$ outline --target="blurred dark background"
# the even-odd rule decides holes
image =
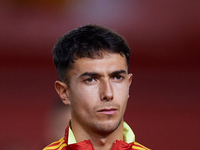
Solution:
[[[54,82],[57,78],[56,70],[53,64],[52,57],[52,49],[58,37],[75,28],[90,23],[106,26],[116,31],[125,37],[129,44],[132,50],[132,55],[130,67],[130,72],[134,74],[130,94],[130,98],[125,116],[125,120],[132,128],[136,136],[136,141],[154,150],[179,150],[198,149],[200,138],[200,63],[200,1],[176,0],[151,1],[137,0],[119,0],[111,1],[101,0],[99,1],[79,0],[6,0],[0,2],[0,84],[0,149],[3,150],[12,150],[10,149],[22,150],[27,149],[32,150],[41,149],[50,143],[46,138],[53,136],[47,129],[52,123],[48,121],[54,105],[59,99],[54,89]],[[52,118],[51,121],[55,122],[59,122]]]

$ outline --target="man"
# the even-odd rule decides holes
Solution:
[[[70,106],[71,116],[71,120],[66,129],[65,136],[59,140],[51,144],[42,150],[102,150],[118,149],[149,150],[135,141],[135,137],[129,126],[123,121],[123,117],[129,96],[129,89],[132,79],[132,74],[128,74],[128,68],[130,57],[130,50],[127,43],[122,36],[107,28],[95,25],[85,25],[69,32],[60,38],[53,49],[53,57],[60,81],[55,81],[55,88],[63,103]]]

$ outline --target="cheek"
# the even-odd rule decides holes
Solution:
[[[115,93],[116,91],[115,96],[116,99],[123,109],[123,111],[126,107],[128,101],[129,95],[129,86],[126,85],[128,84],[124,84],[124,86],[119,86],[117,87]]]
[[[96,85],[89,85],[91,86],[83,85],[78,88],[80,89],[79,92],[83,97],[93,98],[97,98],[95,97],[99,96],[99,87],[100,89],[99,84],[94,84]]]
[[[70,99],[72,107],[76,108],[75,107],[77,108],[75,109],[80,109],[84,108],[85,109],[92,106],[92,102],[93,104],[97,98],[95,92],[94,88],[83,87],[79,88],[81,87],[71,90],[70,97]]]
[[[119,96],[123,99],[127,99],[129,96],[129,88],[128,84],[124,83],[125,84],[115,86],[115,91],[117,95],[118,96]]]

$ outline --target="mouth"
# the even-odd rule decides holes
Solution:
[[[114,115],[116,113],[117,109],[113,108],[109,109],[102,109],[97,112],[107,115]]]

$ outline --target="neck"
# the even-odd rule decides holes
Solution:
[[[103,133],[100,134],[92,131],[84,130],[84,128],[73,125],[73,123],[72,122],[72,127],[73,133],[77,142],[79,142],[90,139],[90,140],[92,143],[95,150],[102,150],[102,149],[106,150],[110,150],[112,147],[113,143],[117,140],[123,140],[123,121],[121,121],[121,122],[117,129],[110,133],[103,134]]]

